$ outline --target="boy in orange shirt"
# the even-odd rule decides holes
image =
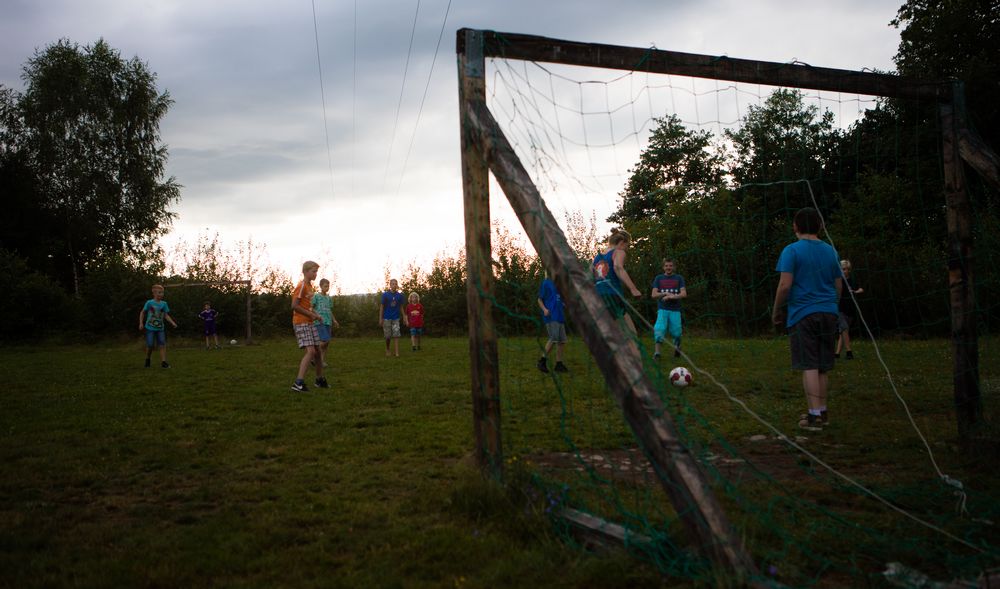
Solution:
[[[319,266],[316,262],[306,261],[302,266],[303,278],[295,288],[292,295],[292,322],[299,348],[305,350],[296,379],[291,387],[293,391],[302,392],[309,391],[304,381],[306,372],[311,363],[315,362],[316,376],[315,385],[319,388],[329,388],[327,381],[323,374],[323,368],[322,361],[315,361],[321,359],[319,347],[321,343],[314,321],[322,319],[319,314],[312,310],[311,301],[313,293],[312,281],[316,278]]]

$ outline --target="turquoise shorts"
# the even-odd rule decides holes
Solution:
[[[682,324],[681,311],[677,310],[658,309],[656,322],[654,326],[654,339],[656,343],[662,343],[665,339],[668,332],[676,343],[681,337],[682,333]]]

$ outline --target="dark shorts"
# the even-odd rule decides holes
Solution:
[[[217,335],[216,323],[206,323],[204,327],[204,335],[206,336]]]
[[[815,313],[805,317],[788,329],[791,350],[792,368],[798,370],[810,370],[817,369],[821,372],[826,372],[832,369],[834,365],[834,349],[838,335],[837,324],[839,315],[831,313]]]
[[[599,294],[604,302],[606,307],[611,313],[614,318],[617,319],[624,317],[626,311],[625,306],[620,296],[616,294]]]
[[[853,317],[841,311],[838,316],[838,332],[844,332],[849,330],[853,322]]]

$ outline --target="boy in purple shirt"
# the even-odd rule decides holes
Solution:
[[[203,310],[198,315],[202,320],[204,324],[204,330],[206,350],[210,349],[210,339],[214,337],[215,346],[216,350],[220,348],[217,332],[216,319],[219,313],[212,308],[210,301],[205,301],[203,305]]]

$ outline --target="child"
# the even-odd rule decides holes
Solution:
[[[554,368],[556,372],[568,372],[567,368],[563,363],[563,350],[567,339],[566,335],[563,302],[547,271],[540,287],[537,302],[542,312],[543,320],[547,331],[548,339],[542,355],[538,362],[537,367],[542,373],[548,373],[547,358],[553,347],[556,347],[556,363]]]
[[[203,320],[206,350],[210,350],[210,338],[214,336],[215,346],[216,350],[220,348],[217,334],[216,319],[219,313],[212,308],[209,301],[203,302],[203,310],[198,316]]]
[[[845,347],[847,360],[853,360],[854,356],[851,347],[849,331],[855,317],[855,302],[852,296],[841,296],[839,306],[838,330],[839,334],[836,346],[834,357],[840,358],[841,346]],[[843,285],[845,293],[862,294],[865,290],[857,286],[850,276],[852,268],[851,262],[845,259],[840,261],[841,268],[843,275]]]
[[[420,350],[420,338],[423,332],[424,322],[424,311],[418,294],[415,291],[408,296],[409,304],[404,308],[410,330],[412,351],[416,351]]]
[[[146,354],[144,366],[150,368],[152,350],[158,345],[160,350],[161,368],[169,368],[166,356],[166,338],[164,321],[168,322],[176,329],[177,325],[171,316],[168,304],[163,298],[164,288],[161,284],[152,285],[152,298],[145,303],[139,315],[139,330],[144,330],[146,338]]]
[[[608,241],[611,248],[606,253],[595,255],[592,268],[598,294],[602,297],[607,307],[615,319],[623,318],[633,335],[637,334],[632,318],[625,313],[625,300],[622,294],[622,283],[626,286],[634,297],[641,297],[641,292],[637,289],[624,267],[627,251],[630,246],[631,237],[629,233],[614,227]]]
[[[812,208],[803,208],[796,213],[793,222],[793,229],[798,240],[783,249],[775,269],[781,273],[772,311],[772,320],[777,325],[783,324],[788,328],[793,369],[800,370],[809,410],[799,423],[801,428],[817,432],[828,424],[827,402],[828,372],[834,365],[833,349],[837,335],[838,299],[841,288],[841,272],[837,254],[833,247],[817,238],[823,226],[819,212]],[[787,299],[787,312],[783,307]]]
[[[682,331],[681,300],[687,296],[685,280],[681,275],[675,273],[675,261],[671,259],[663,259],[663,274],[656,276],[653,282],[651,297],[658,301],[657,318],[654,327],[654,340],[655,344],[654,359],[660,359],[661,344],[668,332],[672,336],[674,347],[674,357],[680,357],[680,347]]]
[[[321,343],[319,347],[320,355],[320,360],[324,368],[329,366],[325,359],[327,350],[332,336],[332,326],[339,327],[339,324],[332,314],[332,300],[328,293],[330,286],[330,281],[324,278],[320,282],[321,292],[314,293],[311,300],[311,305],[314,311],[320,315],[321,319],[314,322],[318,332],[318,336]]]
[[[400,326],[401,316],[405,324],[406,317],[401,314],[405,300],[403,293],[399,292],[397,280],[391,279],[389,289],[382,294],[379,312],[379,323],[382,328],[385,338],[386,356],[390,357],[390,339],[394,342],[395,356],[399,358],[399,339],[401,335]]]
[[[322,361],[315,361],[321,357],[319,347],[321,342],[314,321],[321,320],[321,316],[312,310],[311,302],[313,293],[312,282],[316,277],[319,266],[316,262],[306,261],[302,266],[303,280],[294,288],[291,305],[293,326],[299,348],[306,350],[301,361],[296,379],[291,387],[292,391],[303,392],[308,391],[304,378],[310,364],[314,362],[316,375],[315,385],[320,388],[328,388],[329,386],[323,374],[323,366]]]

